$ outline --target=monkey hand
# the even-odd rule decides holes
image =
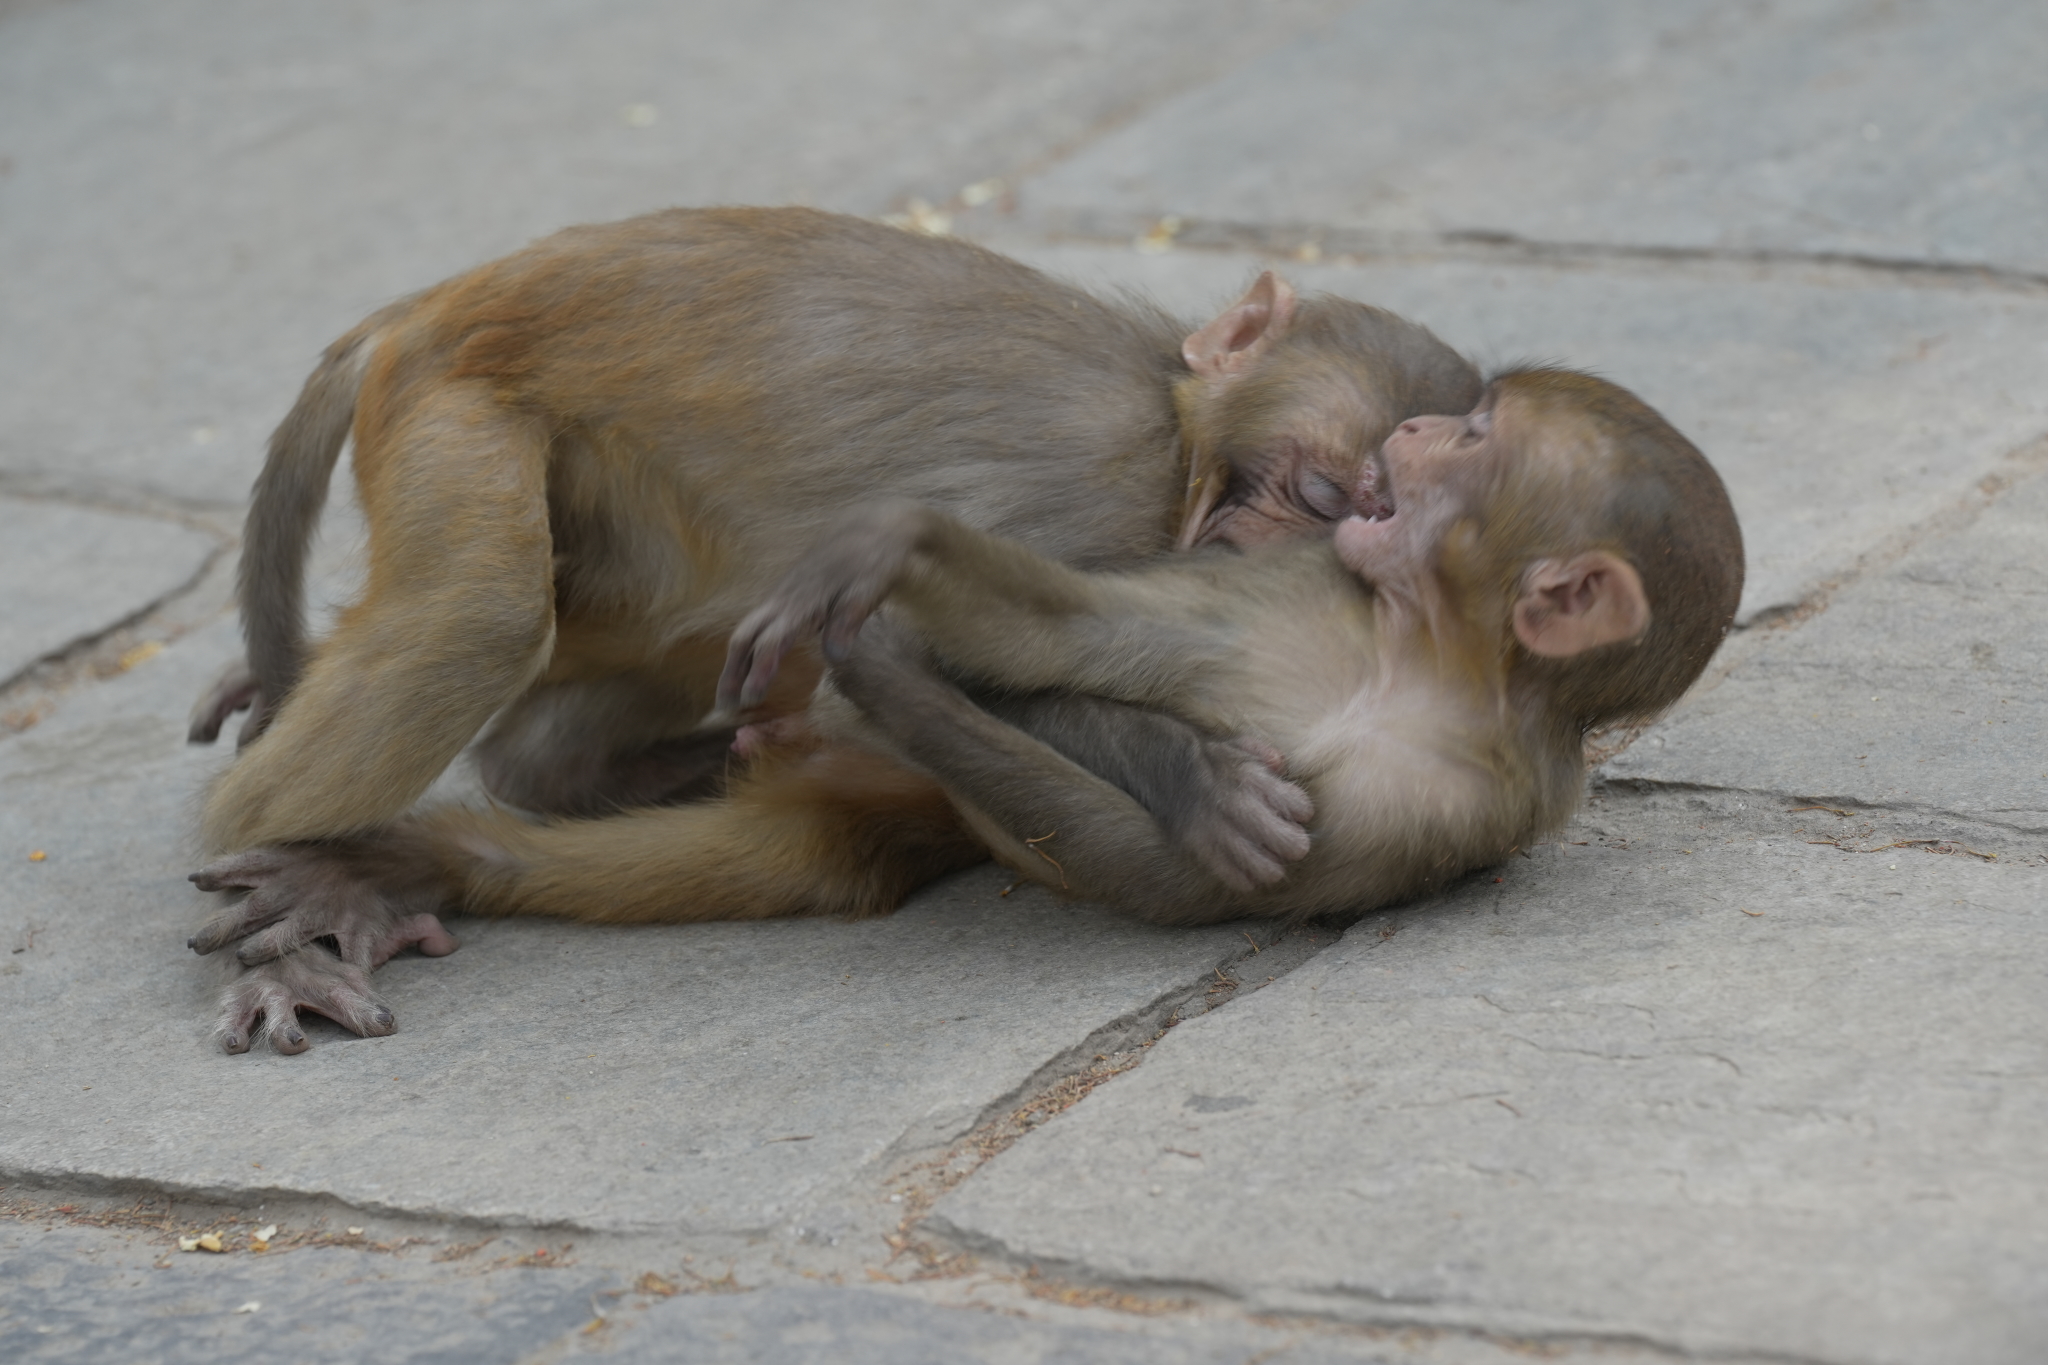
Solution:
[[[1182,788],[1154,815],[1168,835],[1202,866],[1233,889],[1245,894],[1283,879],[1289,864],[1307,855],[1311,842],[1306,827],[1315,810],[1308,793],[1284,776],[1284,761],[1278,751],[1256,740],[1242,738],[1202,741],[1202,765],[1192,790]]]
[[[837,526],[788,573],[764,603],[743,619],[730,638],[727,661],[718,685],[716,711],[703,723],[730,723],[740,711],[761,703],[785,655],[796,645],[821,634],[824,657],[835,664],[846,660],[863,625],[900,581],[912,557],[929,534],[939,515],[913,502],[894,500],[862,508]]]
[[[369,842],[285,845],[249,851],[218,860],[189,878],[203,891],[248,891],[247,897],[221,908],[187,944],[204,955],[240,939],[235,958],[251,967],[298,951],[316,939],[331,938],[342,962],[367,973],[410,945],[429,956],[445,956],[459,945],[430,910],[441,896],[426,870],[409,867],[404,847],[380,848]]]

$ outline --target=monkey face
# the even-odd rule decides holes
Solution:
[[[1490,405],[1462,417],[1426,416],[1402,421],[1361,472],[1350,498],[1357,512],[1340,523],[1335,534],[1338,556],[1347,567],[1375,585],[1410,580],[1434,570],[1437,547],[1455,522],[1479,512],[1515,444],[1510,431]]]
[[[1210,515],[1192,542],[1198,545],[1221,541],[1242,548],[1326,533],[1328,528],[1359,509],[1349,485],[1355,482],[1356,459],[1349,470],[1321,444],[1292,435],[1264,449],[1240,454],[1232,462],[1229,496]]]

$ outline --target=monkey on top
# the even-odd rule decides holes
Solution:
[[[248,518],[238,587],[249,654],[195,709],[192,738],[210,742],[234,710],[249,707],[237,758],[208,792],[201,825],[213,861],[193,881],[235,894],[190,940],[198,952],[234,949],[217,1035],[235,1053],[265,1031],[279,1052],[309,1046],[295,1015],[309,1009],[366,1035],[396,1027],[368,974],[398,950],[454,951],[436,912],[453,909],[631,922],[886,912],[923,881],[1047,833],[1035,808],[1008,814],[980,788],[1016,756],[1122,802],[1189,870],[1240,897],[1289,880],[1332,811],[1308,748],[1253,724],[1257,709],[1117,700],[1130,684],[981,685],[961,663],[914,682],[916,649],[882,658],[885,629],[870,630],[812,719],[805,716],[824,661],[800,645],[742,728],[705,725],[734,626],[817,546],[838,544],[847,509],[892,496],[1088,573],[1180,564],[1215,578],[1219,612],[1252,613],[1268,545],[1327,539],[1348,516],[1393,510],[1381,534],[1407,535],[1421,504],[1380,505],[1380,446],[1408,418],[1470,409],[1484,388],[1474,367],[1421,326],[1341,297],[1301,297],[1269,271],[1211,321],[1193,328],[1135,300],[1105,301],[981,248],[808,209],[675,210],[562,233],[389,306],[334,343],[274,435]],[[308,645],[302,620],[303,559],[341,449],[348,443],[370,540],[367,585],[327,638]],[[930,714],[929,753],[900,738],[886,700],[860,725],[846,715],[874,650],[873,671],[979,707]],[[1574,694],[1571,666],[1549,678],[1533,656],[1482,666],[1482,649],[1456,677],[1469,689],[1499,671],[1509,715],[1540,681],[1552,707]],[[471,739],[491,809],[412,807]],[[1605,547],[1640,574],[1651,613],[1643,657],[1666,658],[1664,581],[1630,549]],[[1686,515],[1719,526],[1727,503],[1709,473]],[[985,748],[941,742],[967,720],[987,729]],[[1225,567],[1237,550],[1253,575],[1235,589]],[[1412,654],[1380,646],[1389,669]]]
[[[847,518],[735,632],[719,696],[728,709],[757,704],[787,649],[822,632],[847,734],[870,734],[931,773],[1004,862],[1027,877],[1170,924],[1363,910],[1434,888],[1562,825],[1584,787],[1583,736],[1591,727],[1661,712],[1697,677],[1733,622],[1744,572],[1740,532],[1721,481],[1702,455],[1654,411],[1620,387],[1571,370],[1529,369],[1500,375],[1471,414],[1408,419],[1361,470],[1352,513],[1327,541],[1292,542],[1228,557],[1188,556],[1124,573],[1082,573],[913,503],[886,503]],[[1162,710],[1214,733],[1248,736],[1268,746],[1295,784],[1272,788],[1272,839],[1301,861],[1258,868],[1256,881],[1219,876],[1186,855],[1118,785],[990,715],[967,691],[1069,690]]]

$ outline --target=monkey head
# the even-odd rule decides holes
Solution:
[[[1336,529],[1339,558],[1393,604],[1408,604],[1438,632],[1462,631],[1467,659],[1489,659],[1510,688],[1547,697],[1552,713],[1582,728],[1657,713],[1691,685],[1731,626],[1742,588],[1744,561],[1740,531],[1723,483],[1701,453],[1656,412],[1620,386],[1562,369],[1524,369],[1497,376],[1476,408],[1464,417],[1430,416],[1403,421],[1359,476],[1354,513]]]
[[[1191,466],[1181,546],[1223,542],[1243,547],[1323,532],[1365,507],[1358,502],[1360,474],[1398,422],[1416,414],[1465,410],[1478,399],[1483,385],[1476,369],[1426,329],[1386,311],[1330,295],[1300,299],[1285,281],[1269,270],[1231,307],[1185,339],[1182,352],[1191,374],[1176,392]]]

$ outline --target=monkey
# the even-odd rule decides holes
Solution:
[[[1518,369],[1499,376],[1470,415],[1406,420],[1362,473],[1354,511],[1326,541],[1275,544],[1247,556],[1182,558],[1115,573],[1078,571],[914,503],[885,502],[849,517],[734,631],[712,721],[755,704],[794,643],[821,636],[850,730],[864,724],[905,759],[934,775],[1002,862],[1024,876],[1167,925],[1366,911],[1431,890],[1562,825],[1582,794],[1587,730],[1661,712],[1697,678],[1733,622],[1745,571],[1740,530],[1722,482],[1701,453],[1648,405],[1615,384],[1566,369]],[[1230,885],[1162,835],[1157,822],[1113,783],[974,704],[957,680],[1026,694],[1057,688],[1165,711],[1208,729],[1251,736],[1277,748],[1314,807],[1305,855],[1280,878]]]
[[[263,1019],[280,1051],[305,1046],[291,1019],[307,1008],[366,1034],[395,1026],[368,986],[373,963],[404,947],[453,950],[424,893],[365,892],[331,854],[350,840],[423,848],[415,863],[459,862],[470,838],[459,812],[402,821],[427,786],[471,742],[489,796],[552,822],[492,836],[556,867],[556,891],[525,903],[569,918],[633,920],[884,913],[925,880],[988,855],[932,779],[873,749],[798,738],[733,766],[730,732],[703,731],[730,630],[846,508],[879,495],[906,498],[1085,569],[1137,564],[1181,548],[1250,546],[1323,531],[1347,513],[1358,467],[1402,418],[1472,402],[1483,385],[1474,367],[1424,328],[1348,299],[1303,297],[1270,271],[1206,325],[1189,327],[1139,299],[1104,300],[977,246],[805,209],[674,210],[563,233],[381,309],[330,346],[272,440],[248,516],[238,585],[248,658],[198,704],[190,735],[209,743],[236,709],[248,709],[235,757],[203,803],[204,888],[262,888],[212,917],[190,943],[203,954],[231,945],[246,968],[223,998],[220,1041],[244,1051]],[[1274,875],[1291,847],[1289,786],[1264,748],[1102,700],[1043,699],[1035,725],[1117,769],[1183,841],[1228,880]],[[366,588],[310,650],[302,619],[304,553],[342,447],[348,443],[370,540]],[[799,650],[749,733],[800,718],[823,664]]]
[[[996,855],[1022,874],[1165,924],[1362,911],[1432,889],[1562,823],[1580,796],[1588,728],[1663,710],[1695,680],[1731,625],[1744,576],[1741,533],[1721,481],[1701,454],[1646,404],[1612,384],[1567,370],[1522,370],[1499,376],[1470,415],[1406,420],[1358,475],[1353,513],[1328,540],[1158,562],[1122,573],[1077,571],[913,502],[884,503],[841,523],[733,633],[710,726],[759,703],[787,652],[817,632],[840,704],[818,707],[846,736],[824,752],[845,755],[860,725],[934,779]],[[1283,879],[1242,888],[1202,865],[1119,787],[972,701],[960,680],[1021,693],[1063,687],[1177,714],[1197,725],[1271,739],[1301,782],[1311,844]],[[496,913],[547,912],[607,874],[629,918],[657,919],[674,890],[665,867],[629,865],[666,812],[638,812],[639,831],[588,821],[585,837],[483,811],[427,812],[370,840],[261,850],[221,864],[212,880],[294,898],[334,880],[350,895],[382,898],[392,918],[449,902]]]

